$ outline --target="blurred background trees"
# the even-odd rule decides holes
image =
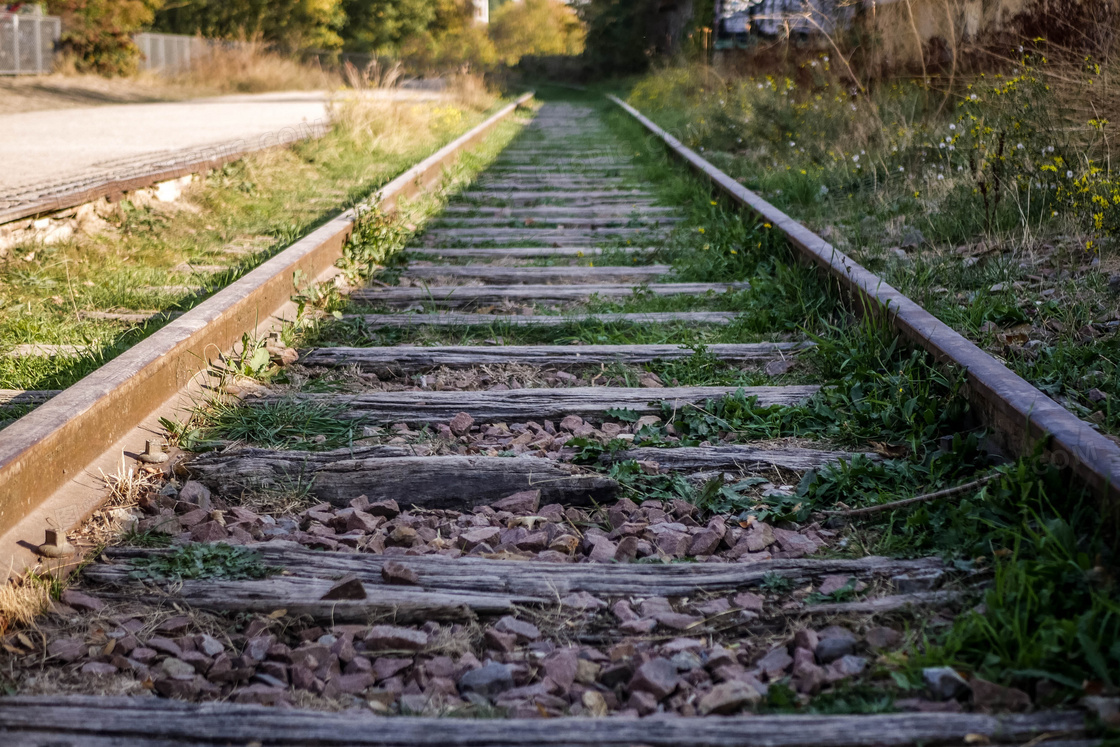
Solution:
[[[573,57],[588,52],[582,63],[599,73],[622,74],[644,70],[655,56],[676,54],[698,18],[711,14],[711,0],[488,0],[490,24],[477,22],[475,0],[47,0],[47,11],[64,17],[64,43],[79,70],[123,75],[134,71],[140,55],[130,35],[142,30],[203,36],[209,38],[252,41],[284,55],[347,53],[402,60],[417,72],[454,68],[482,71],[519,64],[525,58]]]

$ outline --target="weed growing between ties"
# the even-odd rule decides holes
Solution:
[[[327,450],[351,445],[361,430],[360,422],[341,418],[342,408],[286,399],[246,406],[237,401],[218,398],[195,410],[185,424],[164,420],[160,421],[182,448],[192,451],[204,451],[233,442],[242,442],[264,447],[304,450]]]
[[[263,565],[258,554],[247,548],[220,543],[212,544],[192,543],[171,549],[165,553],[146,558],[136,558],[131,561],[132,569],[130,576],[137,579],[190,580],[220,578],[231,580],[262,579],[281,570]]]

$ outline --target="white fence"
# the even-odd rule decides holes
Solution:
[[[232,50],[237,49],[251,49],[258,46],[251,42],[247,42],[212,39],[189,35],[144,32],[133,35],[133,40],[143,54],[139,65],[141,70],[173,75],[187,71],[216,49]]]
[[[49,73],[52,67],[55,48],[61,36],[61,22],[58,17],[8,13],[0,13],[0,75],[41,74]]]
[[[168,74],[176,74],[189,70],[195,62],[207,54],[210,48],[210,41],[194,36],[145,32],[134,35],[133,40],[141,51],[140,69]]]

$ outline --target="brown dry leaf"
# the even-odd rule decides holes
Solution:
[[[1030,324],[1020,324],[1010,328],[1004,332],[997,334],[997,340],[1004,345],[1021,345],[1027,342],[1030,338],[1029,336],[1033,328]]]
[[[965,744],[989,744],[990,740],[987,736],[976,733],[970,733],[965,736]]]
[[[520,553],[507,550],[502,550],[504,551],[493,553],[484,553],[480,556],[488,559],[518,561],[530,559],[532,556],[527,553]]]
[[[902,458],[908,456],[910,452],[909,447],[905,444],[900,444],[896,445],[883,442],[870,441],[870,444],[876,453],[887,458]]]
[[[608,706],[602,694],[594,690],[589,690],[583,693],[582,700],[583,704],[590,712],[593,717],[600,718],[605,717],[608,712]]]
[[[18,633],[16,637],[20,644],[24,646],[25,648],[33,650],[36,648],[30,638],[24,633]]]
[[[0,648],[1,647],[8,652],[17,655],[22,655],[25,653],[24,650],[5,642],[5,643],[0,644]]]
[[[511,529],[522,525],[531,531],[539,524],[546,523],[548,518],[541,516],[527,516],[523,517],[517,517],[510,520],[507,527]]]
[[[278,619],[285,616],[287,614],[287,610],[284,608],[278,609],[267,615],[271,619]]]
[[[1101,695],[1104,691],[1104,683],[1098,680],[1085,680],[1082,686],[1084,694],[1091,695]]]

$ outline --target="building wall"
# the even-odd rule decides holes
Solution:
[[[474,20],[476,23],[487,24],[489,23],[489,0],[473,0],[474,12]]]
[[[887,64],[906,64],[920,60],[922,52],[936,37],[944,41],[946,50],[974,39],[981,34],[996,32],[1006,28],[1012,19],[1027,8],[1032,0],[876,0],[868,10],[868,16],[881,41],[884,60]]]

